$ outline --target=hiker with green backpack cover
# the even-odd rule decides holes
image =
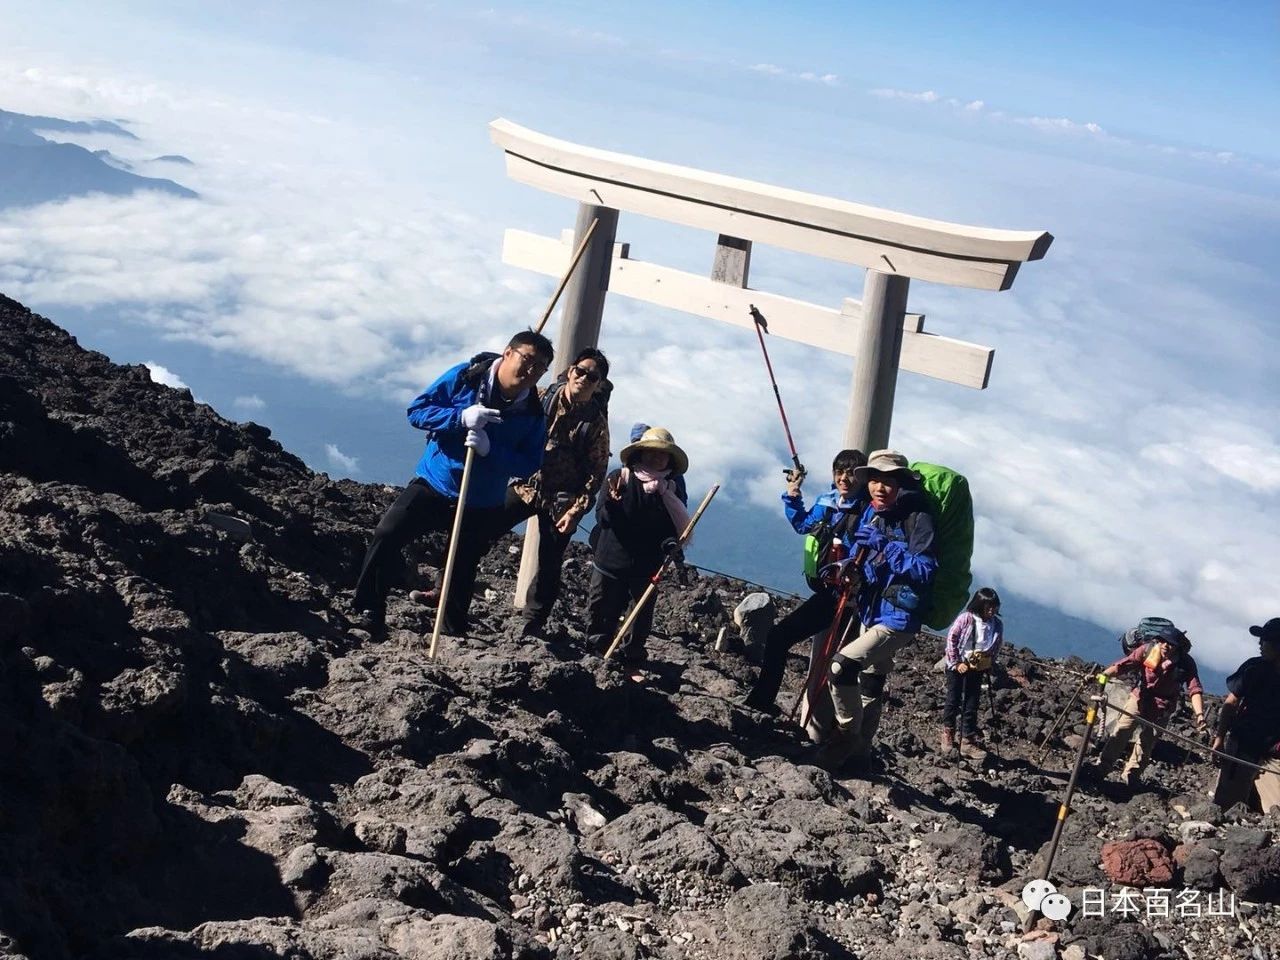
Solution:
[[[835,729],[823,747],[819,762],[835,772],[851,761],[866,765],[883,709],[885,685],[897,652],[914,640],[921,624],[921,612],[928,608],[930,592],[938,566],[931,504],[920,487],[921,479],[902,454],[888,449],[871,453],[867,465],[855,471],[855,482],[866,482],[870,502],[852,539],[855,555],[843,564],[859,564],[856,606],[860,626],[857,635],[843,644],[833,657],[829,669],[829,686],[836,719]]]

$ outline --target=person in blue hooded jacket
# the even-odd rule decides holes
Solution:
[[[830,532],[831,542],[837,544],[841,556],[848,555],[852,536],[868,503],[865,485],[855,482],[855,471],[867,462],[865,454],[855,448],[839,451],[833,460],[831,489],[818,496],[812,508],[805,508],[800,478],[791,477],[781,498],[785,515],[795,531],[802,535],[812,533],[824,523]],[[813,596],[773,626],[767,636],[759,675],[745,701],[746,706],[772,714],[778,714],[776,698],[784,676],[787,652],[797,643],[830,629],[838,607],[838,589],[831,584],[812,579]],[[818,567],[827,566],[827,556],[818,559]]]
[[[887,676],[892,672],[895,654],[914,639],[921,625],[918,611],[922,609],[938,566],[934,553],[934,525],[928,503],[905,456],[892,450],[873,451],[866,465],[855,472],[855,481],[865,482],[870,501],[853,536],[855,553],[848,563],[860,563],[861,582],[856,597],[861,625],[859,635],[841,647],[831,661],[828,677],[837,726],[824,746],[822,763],[834,770],[851,761],[866,763],[879,725]]]
[[[541,465],[546,438],[545,414],[533,387],[554,359],[551,341],[530,330],[514,335],[501,354],[483,353],[446,371],[410,404],[406,414],[411,425],[428,433],[427,445],[410,482],[380,520],[365,555],[354,594],[353,608],[367,612],[373,632],[385,631],[385,605],[394,572],[400,568],[400,550],[412,540],[432,531],[450,531],[454,516],[468,447],[476,450],[456,553],[454,573],[441,627],[447,634],[462,635],[466,630],[478,562],[498,535],[510,478],[531,476]]]

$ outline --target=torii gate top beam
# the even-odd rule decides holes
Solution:
[[[513,179],[585,203],[595,203],[740,238],[854,264],[889,274],[977,289],[1002,290],[1011,287],[1020,263],[1043,258],[1053,239],[1049,233],[965,226],[894,212],[852,202],[588,147],[546,136],[500,118],[490,124],[491,139],[505,151],[508,175]]]

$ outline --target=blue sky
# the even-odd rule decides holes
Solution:
[[[402,483],[421,440],[398,421],[405,400],[461,355],[494,345],[540,313],[552,283],[499,263],[503,227],[553,234],[573,223],[573,204],[508,181],[485,125],[498,116],[571,140],[962,223],[1051,231],[1057,239],[1045,260],[1024,266],[1012,291],[996,294],[913,283],[910,304],[935,332],[996,347],[991,389],[979,392],[904,374],[900,382],[892,442],[916,458],[947,462],[967,472],[979,496],[979,574],[1001,590],[1117,631],[1140,616],[1163,612],[1189,628],[1206,663],[1225,670],[1253,650],[1244,628],[1280,611],[1267,557],[1280,536],[1275,257],[1280,253],[1280,144],[1277,139],[1277,13],[1263,4],[1082,4],[1046,9],[1010,4],[549,4],[471,6],[415,3],[101,4],[0,0],[0,26],[13,41],[0,70],[0,109],[78,119],[118,118],[142,139],[81,135],[76,142],[122,155],[143,175],[173,177],[201,194],[198,202],[143,194],[0,212],[0,290],[71,326],[84,341],[121,360],[157,362],[228,415],[261,420],[318,469]],[[639,418],[668,424],[691,452],[694,488],[725,479],[725,516],[764,533],[723,552],[754,575],[792,567],[796,548],[774,511],[785,447],[753,336],[612,297],[602,341],[616,368],[615,433]],[[828,461],[842,434],[851,362],[777,339],[769,344],[803,457],[813,466]],[[752,286],[831,305],[862,290],[859,270],[758,246],[753,256]],[[715,238],[624,214],[619,234],[640,258],[705,272]],[[180,172],[152,160],[175,152],[195,161]]]

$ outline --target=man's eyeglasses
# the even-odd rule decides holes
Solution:
[[[575,375],[584,379],[589,383],[597,383],[603,378],[599,371],[576,364],[570,367],[570,371],[574,373]]]
[[[540,375],[548,369],[548,363],[540,358],[536,353],[528,353],[518,350],[513,349],[513,353],[520,358],[519,370],[523,372],[536,372]]]

